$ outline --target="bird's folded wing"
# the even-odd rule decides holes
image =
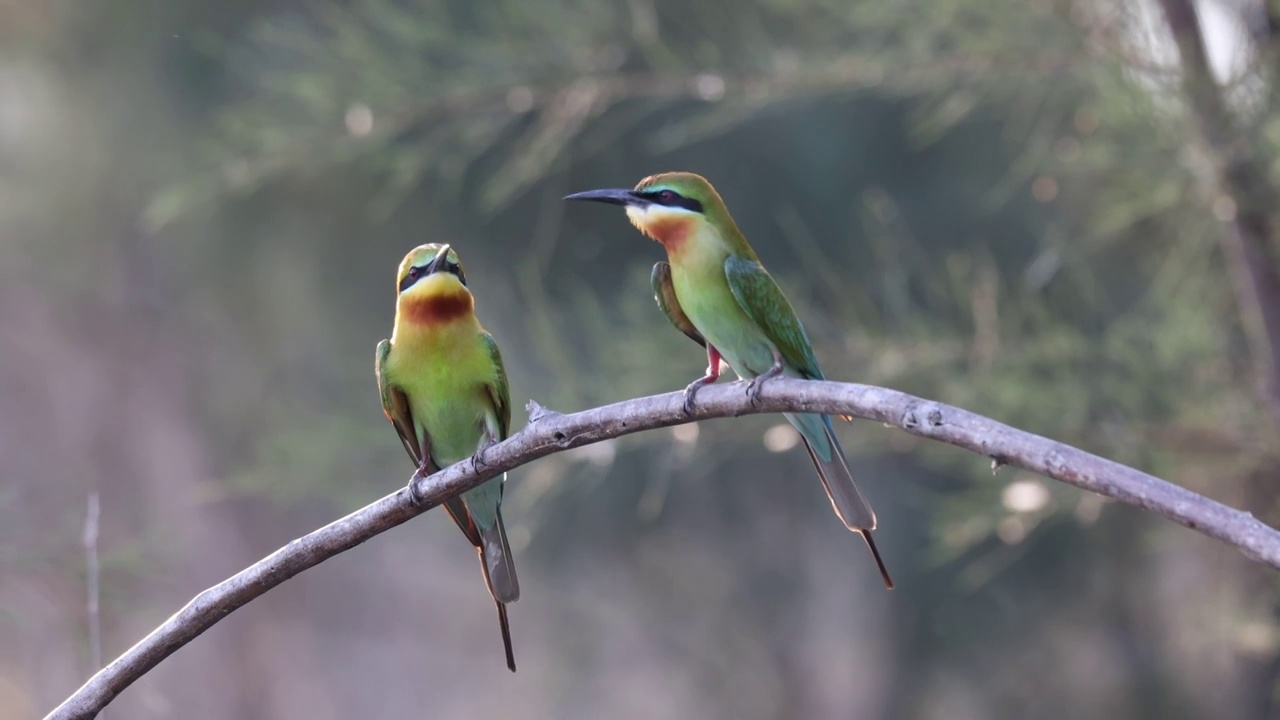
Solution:
[[[672,282],[670,265],[666,262],[659,262],[654,265],[651,277],[651,282],[658,306],[676,328],[703,347],[707,345],[705,339],[684,312],[676,296]]]
[[[733,295],[742,309],[778,349],[786,363],[805,377],[812,379],[824,379],[806,333],[790,304],[774,280],[762,266],[754,261],[731,256],[723,263],[726,279]]]

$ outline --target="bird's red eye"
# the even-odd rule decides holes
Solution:
[[[677,198],[677,194],[670,190],[661,190],[658,195],[658,200],[665,204],[674,202]]]
[[[418,266],[414,266],[409,269],[408,276],[415,279],[420,275],[421,270]]]

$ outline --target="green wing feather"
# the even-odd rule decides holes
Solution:
[[[680,305],[675,293],[672,281],[670,265],[666,262],[659,262],[654,265],[651,276],[651,282],[658,306],[676,328],[703,347],[707,346],[706,341],[687,316]]]
[[[824,379],[823,375],[806,333],[790,304],[774,280],[760,264],[752,260],[731,256],[724,262],[724,271],[731,291],[741,308],[775,345],[786,362],[803,376],[810,379]]]
[[[508,381],[500,351],[497,344],[488,332],[482,332],[482,341],[486,344],[489,355],[496,369],[496,377],[495,384],[487,388],[494,406],[495,412],[500,425],[500,434],[497,440],[503,440],[508,437],[510,428],[511,406]]]
[[[401,388],[390,381],[385,370],[386,362],[391,350],[390,341],[384,339],[378,344],[376,354],[376,374],[384,412],[394,428],[415,465],[421,466],[424,456],[429,457],[430,447],[422,447],[417,436],[408,398]],[[432,472],[438,470],[431,462]]]
[[[514,671],[515,665],[512,653],[504,603],[513,602],[519,598],[519,585],[509,544],[499,506],[492,507],[495,523],[481,531],[482,542],[481,546],[486,578],[491,593],[497,603],[507,651],[508,667]],[[495,382],[487,387],[499,425],[499,436],[495,439],[502,440],[509,436],[511,408],[508,382],[498,345],[487,332],[482,332],[482,340],[486,345],[495,370]],[[499,499],[505,487],[505,474],[498,484]]]

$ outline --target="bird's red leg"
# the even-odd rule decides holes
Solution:
[[[747,385],[746,392],[750,399],[752,404],[756,406],[761,387],[766,381],[779,375],[783,372],[783,359],[779,351],[775,348],[773,351],[773,364],[766,372],[757,376],[749,381]]]
[[[705,385],[716,382],[720,375],[721,354],[715,347],[708,343],[706,347],[708,360],[708,367],[705,375],[689,384],[684,391],[683,410],[688,415],[693,415],[693,401],[698,390]]]

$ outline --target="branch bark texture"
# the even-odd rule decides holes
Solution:
[[[164,659],[240,607],[297,574],[406,521],[449,498],[506,471],[553,453],[633,433],[695,421],[757,413],[814,412],[851,415],[888,424],[910,433],[965,448],[1001,464],[1019,467],[1154,512],[1233,546],[1253,560],[1280,570],[1280,532],[1239,511],[1140,471],[1032,433],[1025,432],[971,412],[888,389],[864,385],[777,378],[765,384],[754,407],[746,396],[741,382],[703,388],[693,416],[683,414],[681,392],[639,398],[568,415],[548,411],[530,401],[530,425],[487,451],[484,465],[464,461],[416,482],[424,507],[413,507],[405,488],[291,542],[255,564],[205,591],[99,672],[47,716],[46,720],[93,718],[122,691]]]

